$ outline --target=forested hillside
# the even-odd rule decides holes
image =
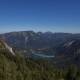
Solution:
[[[46,60],[33,60],[29,58],[24,58],[24,56],[20,55],[16,53],[16,54],[15,56],[10,53],[5,47],[5,45],[3,48],[2,44],[3,45],[2,43],[0,46],[1,47],[0,50],[0,80],[80,80],[80,72],[79,70],[76,66],[72,65],[74,66],[70,66],[70,68],[61,68],[61,69],[52,64]]]

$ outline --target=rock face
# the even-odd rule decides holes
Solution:
[[[7,49],[12,55],[16,55],[15,54],[13,50],[12,47],[11,47],[2,39],[0,39],[0,49],[5,49],[3,50]]]

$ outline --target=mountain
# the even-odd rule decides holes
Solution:
[[[80,49],[79,48],[80,34],[63,33],[59,33],[45,32],[46,33],[38,32],[36,33],[32,31],[21,31],[17,32],[13,32],[2,34],[0,36],[2,38],[6,41],[6,43],[14,49],[16,53],[20,53],[26,56],[27,57],[34,57],[34,55],[41,58],[42,55],[45,55],[45,57],[52,56],[56,57],[54,58],[56,61],[60,61],[60,60],[56,60],[59,59],[58,57],[63,56],[65,56],[62,58],[69,57],[70,57],[74,55],[73,53],[76,53],[77,55],[78,50],[76,48]],[[63,59],[60,58],[61,60]],[[76,43],[76,47],[75,45]]]
[[[69,66],[73,64],[78,66],[79,68],[80,66],[80,40],[78,39],[73,39],[75,40],[71,40],[66,42],[62,44],[60,44],[62,45],[57,48],[57,54],[55,56],[54,63],[58,64],[56,65],[63,67],[61,66],[65,67]]]
[[[53,73],[54,75],[55,72],[50,73],[54,68],[52,70],[52,67],[50,65],[48,66],[49,63],[44,61],[38,61],[40,60],[35,61],[31,59],[26,58],[23,56],[17,53],[18,54],[13,55],[11,51],[6,47],[9,47],[5,41],[1,39],[0,40],[0,80],[50,80],[52,77],[53,79],[56,77],[53,76],[49,76]],[[46,76],[47,73],[48,76]]]
[[[65,42],[69,40],[71,40],[76,38],[77,40],[77,38],[80,39],[80,34],[76,34],[66,33],[58,33],[44,32],[46,33],[38,32],[36,33],[32,31],[20,31],[18,32],[13,32],[2,34],[0,36],[1,38],[5,39],[5,40],[10,46],[15,47],[21,49],[27,49],[25,48],[35,49],[50,48],[54,48]]]
[[[13,32],[9,33],[1,34],[0,37],[0,80],[80,80],[80,35],[78,34],[59,33],[52,33],[48,32],[44,33],[39,32],[37,33],[30,31],[29,32]],[[35,44],[34,45],[34,40],[36,40]],[[52,46],[51,44],[50,40],[51,42],[52,40]],[[39,37],[39,39],[36,38]],[[24,37],[23,34],[23,33],[24,33]],[[25,43],[26,40],[26,45]],[[42,43],[45,42],[44,44]],[[53,44],[54,42],[54,46]],[[47,48],[46,46],[47,44]],[[22,54],[24,55],[21,55]]]
[[[80,73],[79,75],[80,71],[79,68],[78,68],[75,66],[70,66],[72,67],[65,69],[67,68],[61,68],[63,69],[55,67],[56,66],[46,60],[35,60],[26,58],[18,54],[16,56],[12,56],[11,52],[10,54],[8,50],[7,52],[6,49],[4,51],[5,46],[4,46],[3,42],[0,42],[0,48],[1,46],[0,51],[0,80],[80,80]]]
[[[24,48],[31,48],[35,49],[40,48],[46,48],[55,47],[61,44],[62,43],[68,41],[66,40],[71,40],[77,38],[75,39],[80,39],[80,34],[76,34],[66,33],[58,33],[44,32],[46,33],[38,32],[36,33],[32,31],[21,31],[19,32],[14,32],[2,34],[1,33],[0,37],[4,38],[10,45],[14,47],[21,48],[21,49]]]
[[[1,33],[0,37],[5,40],[7,44],[11,46],[12,48],[16,50],[16,52],[24,53],[24,55],[30,55],[31,51],[32,50],[33,50],[39,53],[39,52],[43,51],[41,52],[45,54],[51,55],[55,53],[55,47],[57,47],[58,46],[66,40],[66,37],[70,37],[68,36],[73,34],[63,33],[58,33],[44,32],[46,33],[38,32],[36,33],[32,31],[21,31],[19,32],[14,32],[2,34]],[[53,50],[54,47],[54,52],[52,52]]]
[[[57,46],[65,41],[66,41],[66,39],[71,37],[72,35],[73,37],[73,34],[63,33],[56,33],[44,32],[46,33],[38,32],[36,33],[32,31],[23,31],[19,32],[13,32],[9,33],[1,34],[1,37],[5,39],[7,42],[8,43],[13,47],[15,47],[23,49],[28,48],[35,49],[44,48],[48,48]]]

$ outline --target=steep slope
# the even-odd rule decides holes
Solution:
[[[80,39],[73,39],[75,40],[68,41],[65,43],[61,45],[63,46],[58,48],[58,53],[57,53],[54,61],[55,61],[57,65],[62,66],[68,66],[74,64],[78,66],[80,66]]]
[[[0,50],[5,50],[9,51],[12,55],[16,55],[15,54],[13,50],[12,47],[11,47],[2,39],[0,39]]]

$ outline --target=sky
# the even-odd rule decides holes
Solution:
[[[4,33],[14,31],[26,31],[30,30],[30,31],[32,30],[36,32],[40,31],[44,32],[48,31],[55,32],[61,32],[76,33],[80,33],[80,0],[0,0],[0,33]]]

